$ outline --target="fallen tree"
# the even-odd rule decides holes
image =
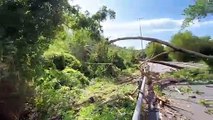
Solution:
[[[177,69],[183,69],[184,67],[173,64],[168,63],[160,61],[149,60],[148,62],[155,63],[167,66]]]
[[[109,40],[109,42],[107,43],[111,44],[118,41],[127,40],[143,40],[153,42],[159,43],[167,46],[173,49],[175,53],[176,52],[180,52],[189,54],[203,58],[209,59],[213,60],[213,56],[211,55],[207,55],[197,52],[189,50],[182,48],[177,47],[173,45],[168,42],[155,38],[147,37],[121,37],[123,38],[112,39],[114,40]]]

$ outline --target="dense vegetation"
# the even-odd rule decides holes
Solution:
[[[173,36],[171,42],[172,44],[177,46],[180,47],[191,50],[202,53],[208,55],[212,55],[213,53],[212,48],[213,50],[213,42],[209,36],[204,36],[202,37],[194,36],[191,32],[187,31],[186,32],[178,33]],[[180,53],[171,53],[170,56],[173,59],[179,61],[198,61],[203,60],[195,56],[191,56],[186,54]],[[206,59],[202,59],[208,64],[211,65],[211,61]]]
[[[146,47],[145,52],[147,57],[149,58],[153,58],[153,57],[162,53],[166,52],[165,47],[162,45],[158,43],[150,42]],[[163,60],[167,61],[168,59],[168,54],[163,54],[165,55],[160,55],[160,56],[154,59],[155,60]]]
[[[190,5],[186,8],[184,10],[183,14],[185,17],[185,19],[182,25],[182,29],[183,28],[187,27],[191,25],[191,22],[192,24],[194,20],[200,20],[208,16],[208,15],[212,15],[213,11],[212,6],[212,1],[210,0],[197,0],[193,2],[195,3],[191,5]]]
[[[170,43],[178,47],[190,50],[202,53],[206,55],[213,55],[213,41],[210,36],[203,36],[199,37],[194,35],[189,31],[185,31],[183,32],[179,32],[172,36]],[[202,61],[206,62],[209,66],[212,66],[213,64],[213,60],[206,59],[202,59],[196,56],[193,56],[185,53],[177,52],[169,52],[173,50],[170,48],[165,47],[157,43],[152,43],[152,42],[148,44],[145,50],[146,52],[147,57],[150,58],[166,51],[168,52],[168,54],[164,54],[154,59],[156,60],[170,60],[184,62],[191,62],[189,61],[197,62]],[[169,59],[168,58],[169,55]]]
[[[84,13],[80,12],[78,6],[72,6],[65,0],[47,0],[43,1],[37,0],[9,0],[4,0],[0,2],[0,26],[0,37],[1,39],[0,46],[1,88],[1,92],[0,96],[2,101],[0,115],[1,119],[53,119],[72,119],[84,116],[85,117],[90,116],[92,113],[84,113],[84,109],[80,111],[76,109],[84,90],[86,91],[89,84],[94,83],[94,78],[101,78],[101,80],[95,82],[98,86],[99,82],[108,81],[103,77],[108,77],[109,79],[118,77],[119,73],[123,70],[133,66],[138,62],[137,57],[138,59],[139,52],[132,49],[126,49],[111,45],[108,45],[106,40],[102,35],[102,28],[100,23],[108,18],[115,19],[115,12],[104,6],[95,15],[90,15],[88,12]],[[103,111],[107,113],[114,108],[106,106]],[[128,103],[128,99],[123,99],[124,105],[132,104]],[[99,106],[93,106],[95,111]],[[113,114],[117,114],[116,108]],[[109,87],[114,86],[111,82]],[[102,112],[101,111],[97,113],[97,115]]]
[[[130,119],[134,107],[134,103],[130,97],[125,97],[133,90],[135,86],[129,85],[128,86],[116,85],[119,79],[120,75],[126,75],[133,73],[139,62],[138,59],[142,56],[141,51],[135,50],[131,48],[123,48],[113,45],[109,45],[106,40],[102,35],[103,30],[100,23],[109,18],[111,19],[115,18],[115,12],[104,6],[96,13],[92,15],[87,12],[80,12],[79,6],[71,6],[67,0],[0,0],[0,80],[0,102],[0,119],[9,120],[19,120],[32,119],[44,120],[49,119],[58,120],[63,119],[67,120],[74,119]],[[200,38],[192,36],[188,31],[187,33],[179,33],[173,37],[171,42],[180,47],[185,47],[182,40],[178,37],[184,38],[184,42],[202,41],[196,51],[209,55],[213,53],[209,49],[213,51],[212,46],[212,40],[207,37]],[[146,51],[148,57],[152,56],[165,51],[164,46],[150,42]],[[185,60],[185,55],[178,56],[175,53],[170,55],[174,60]],[[213,61],[205,60],[209,65],[213,65]],[[192,43],[192,46],[185,46],[189,49],[195,50]],[[191,59],[186,58],[189,62]]]
[[[163,78],[177,78],[183,80],[187,80],[189,83],[194,84],[212,84],[213,82],[213,73],[212,69],[209,69],[204,67],[203,69],[193,68],[187,68],[176,71],[175,71],[162,75]]]
[[[179,32],[174,35],[173,36],[170,41],[172,44],[173,45],[187,49],[202,53],[208,55],[212,55],[213,53],[212,48],[213,50],[213,41],[211,37],[209,36],[203,36],[201,37],[193,35],[190,31],[182,31],[180,32]],[[194,23],[195,20],[201,21],[203,19],[208,16],[211,16],[213,12],[212,3],[211,1],[207,0],[197,0],[192,4],[190,5],[184,9],[183,14],[185,17],[185,18],[182,25],[182,30]],[[170,52],[168,61],[169,60],[178,61],[200,61],[201,59],[194,56],[190,56],[187,54],[176,52],[175,53],[171,52]],[[146,53],[148,57],[149,57],[157,53],[157,47],[159,46],[148,45],[147,48],[149,52],[150,53]],[[213,66],[213,60],[205,59],[203,59],[208,65]],[[165,60],[161,55],[159,59],[158,57],[157,60]],[[172,49],[166,48],[168,52],[169,51]],[[164,51],[159,52],[160,53]]]

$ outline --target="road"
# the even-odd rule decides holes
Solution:
[[[177,111],[187,118],[191,120],[213,120],[213,115],[210,115],[205,112],[209,109],[212,109],[213,106],[207,106],[207,107],[201,104],[200,105],[200,101],[204,99],[213,100],[213,88],[209,87],[206,87],[206,85],[172,85],[170,86],[169,86],[162,92],[166,93],[166,97],[170,99],[173,106],[177,106],[182,109],[177,109]],[[191,90],[192,91],[188,92],[181,94],[174,90],[174,88],[176,88],[180,89],[184,87],[189,87]],[[196,93],[196,91],[199,91],[201,94]],[[207,85],[209,86],[213,86],[213,85]],[[193,98],[189,96],[194,96]]]
[[[208,108],[198,103],[203,99],[208,99],[213,100],[213,88],[209,87],[206,87],[206,85],[178,85],[180,86],[174,85],[170,85],[172,86],[168,86],[163,92],[166,94],[165,96],[170,99],[173,106],[177,106],[183,109],[176,109],[180,114],[184,116],[185,117],[175,118],[173,117],[175,116],[165,114],[161,114],[161,116],[164,116],[163,119],[168,120],[172,119],[176,120],[180,119],[201,120],[213,120],[213,116],[206,113],[206,112]],[[167,66],[153,63],[149,63],[150,69],[150,70],[154,72],[163,73],[168,72],[176,69]],[[177,65],[182,67],[195,68],[204,68],[207,66],[206,65],[194,63],[174,62],[168,62],[166,63]],[[192,92],[182,94],[178,93],[175,89],[176,88],[187,87],[185,86],[190,87],[191,91]],[[149,120],[156,120],[157,115],[158,117],[158,112],[154,111],[150,111],[151,118],[150,116]],[[200,91],[204,94],[195,94],[196,91]],[[195,98],[190,98],[190,96],[195,96]],[[209,85],[209,86],[213,86],[213,85]],[[173,112],[175,111],[170,111]]]
[[[176,70],[174,68],[159,64],[153,63],[149,63],[150,69],[150,70],[154,72],[163,73],[168,72],[172,70]],[[164,62],[167,63],[183,67],[188,68],[206,68],[207,66],[207,65],[199,63],[182,62]]]

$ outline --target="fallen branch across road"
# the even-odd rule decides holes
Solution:
[[[148,60],[147,61],[151,63],[155,63],[167,66],[178,69],[183,69],[184,67],[172,64],[160,61]],[[142,59],[141,61],[143,61]]]
[[[197,52],[189,50],[182,48],[177,47],[173,45],[168,42],[158,39],[149,37],[124,37],[115,39],[109,41],[109,44],[111,44],[118,41],[127,40],[143,40],[153,42],[159,43],[167,46],[171,48],[175,51],[189,54],[203,58],[210,59],[212,59],[213,61],[213,56],[211,55],[207,55]]]

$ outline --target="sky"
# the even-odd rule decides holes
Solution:
[[[112,39],[120,37],[131,36],[140,36],[140,27],[141,25],[142,35],[148,37],[152,37],[168,41],[170,40],[172,36],[180,30],[183,19],[184,21],[183,11],[188,5],[193,4],[195,0],[74,0],[69,3],[73,5],[77,4],[81,7],[81,11],[87,10],[93,14],[97,11],[104,5],[116,12],[116,18],[113,20],[107,20],[101,23],[103,27],[104,32],[104,36]],[[187,30],[191,30],[194,35],[200,36],[204,36],[208,35],[213,37],[213,17],[210,16],[200,21],[194,21],[194,24],[187,28]],[[128,40],[130,41],[124,41],[116,42],[117,45],[124,47],[133,47],[137,49],[144,48],[148,42],[143,42],[143,45],[141,45],[141,41],[134,41]]]

